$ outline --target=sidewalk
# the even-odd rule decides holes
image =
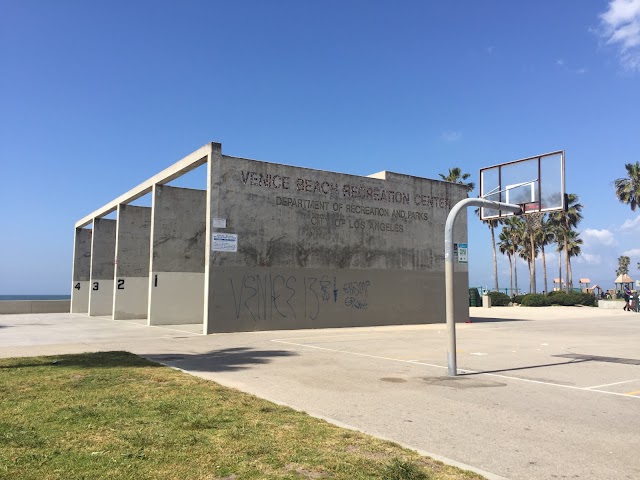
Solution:
[[[135,323],[67,314],[0,316],[0,356],[24,356],[91,351],[127,350],[151,359],[294,408],[341,425],[395,441],[452,464],[467,465],[489,477],[519,479],[570,477],[609,479],[640,478],[637,444],[640,415],[629,415],[640,408],[640,379],[637,340],[640,333],[639,314],[585,307],[498,307],[471,309],[472,324],[458,323],[458,365],[466,374],[448,378],[445,324],[221,334],[206,336]]]

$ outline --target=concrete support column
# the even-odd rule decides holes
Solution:
[[[102,218],[96,218],[93,222],[93,230],[91,256],[91,264],[89,304],[88,312],[90,316],[112,315],[113,307],[114,267],[116,232],[116,221]]]
[[[113,320],[119,320],[147,318],[148,311],[150,240],[151,218],[151,208],[119,204],[118,209],[115,255],[116,260],[115,269],[115,283],[113,293]]]
[[[91,262],[91,254],[92,230],[83,228],[76,228],[75,231],[71,296],[71,313],[88,313],[89,297],[90,286],[89,288]]]
[[[172,187],[164,185],[154,185],[152,213],[148,319],[149,325],[186,324],[203,323],[204,311],[205,260],[206,224],[206,191]]]
[[[206,236],[205,249],[205,275],[204,302],[205,306],[204,315],[203,334],[214,333],[215,309],[212,300],[214,296],[213,285],[214,274],[216,273],[213,265],[214,257],[212,250],[212,236],[214,232],[219,231],[225,232],[220,226],[213,224],[213,218],[220,219],[222,214],[219,204],[219,194],[220,184],[219,179],[215,177],[220,175],[222,156],[222,147],[220,143],[210,143],[211,150],[208,155],[207,162],[207,175],[206,222],[208,229]],[[224,218],[226,226],[226,218]]]

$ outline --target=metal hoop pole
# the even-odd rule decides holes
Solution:
[[[448,215],[445,226],[445,296],[446,320],[448,336],[448,372],[449,376],[457,376],[456,342],[455,319],[454,283],[453,244],[453,229],[454,223],[459,211],[469,206],[475,206],[509,211],[515,213],[521,212],[521,208],[517,205],[498,202],[477,198],[468,198],[460,201],[452,208]]]

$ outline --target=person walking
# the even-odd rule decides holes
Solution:
[[[628,311],[632,311],[630,305],[631,291],[628,285],[624,285],[624,299],[626,303],[625,302],[624,310]]]

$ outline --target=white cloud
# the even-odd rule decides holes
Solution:
[[[579,75],[583,75],[587,73],[588,72],[587,68],[582,67],[580,68],[570,67],[567,62],[563,59],[557,59],[555,63],[557,67],[561,68],[564,71],[570,72]]]
[[[602,259],[600,255],[595,254],[591,254],[582,252],[580,256],[576,257],[575,262],[580,263],[591,265],[598,265],[602,263]]]
[[[626,256],[633,257],[640,256],[640,248],[635,248],[633,249],[628,250],[622,253]]]
[[[620,228],[620,230],[624,232],[631,231],[640,230],[640,215],[633,219],[629,219],[624,222]]]
[[[448,142],[455,142],[461,140],[462,137],[462,133],[458,131],[446,131],[442,133],[442,139]]]
[[[600,15],[600,18],[603,29],[601,35],[606,39],[606,43],[617,47],[621,64],[627,69],[631,71],[640,71],[640,0],[610,0],[607,11]]]
[[[607,246],[611,246],[617,243],[613,234],[611,231],[604,229],[600,230],[594,229],[587,229],[582,232],[583,240],[586,248],[586,246],[590,247],[595,244]]]

